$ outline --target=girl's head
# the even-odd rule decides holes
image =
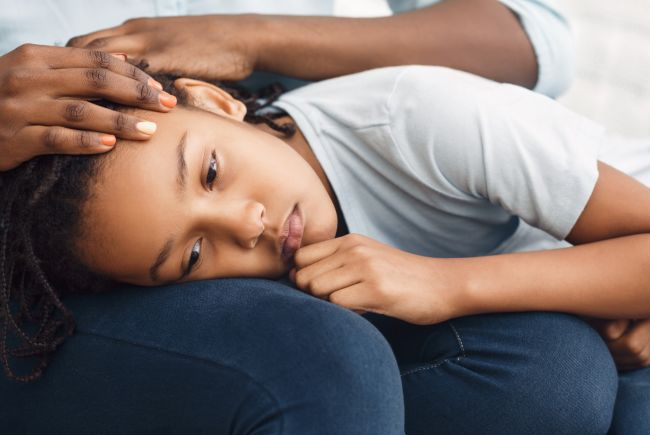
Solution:
[[[104,289],[113,282],[153,285],[183,281],[238,276],[279,278],[291,267],[279,251],[279,237],[287,217],[297,207],[305,223],[302,245],[333,238],[337,224],[335,209],[322,181],[308,162],[283,139],[243,120],[264,121],[282,131],[288,130],[256,115],[247,115],[247,107],[260,107],[247,98],[243,103],[215,85],[190,79],[170,80],[156,76],[182,103],[168,114],[122,108],[157,123],[157,133],[147,142],[119,141],[115,149],[102,156],[42,156],[0,176],[0,193],[3,206],[0,217],[0,299],[3,323],[16,337],[0,337],[5,368],[10,374],[9,354],[39,356],[43,363],[24,381],[39,377],[47,357],[72,330],[72,318],[58,297],[68,292]],[[9,350],[5,345],[17,337],[24,348]]]

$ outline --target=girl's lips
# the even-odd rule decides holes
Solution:
[[[303,218],[298,204],[296,204],[284,224],[282,230],[280,237],[280,251],[282,259],[286,264],[290,261],[301,244],[304,228]]]

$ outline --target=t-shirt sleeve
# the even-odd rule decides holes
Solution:
[[[437,67],[411,67],[400,76],[389,102],[390,126],[393,140],[418,176],[432,188],[445,191],[448,196],[456,196],[460,199],[487,201],[560,239],[565,239],[586,206],[598,177],[597,165],[598,153],[603,134],[602,127],[570,111],[551,99],[516,86],[500,84],[465,73]]]

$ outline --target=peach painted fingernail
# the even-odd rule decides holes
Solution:
[[[126,62],[127,60],[127,55],[124,53],[111,53],[112,56]]]
[[[153,135],[156,131],[157,127],[156,123],[148,121],[141,121],[136,124],[136,126],[137,130],[145,134],[149,135]]]
[[[151,78],[149,78],[148,83],[151,86],[159,90],[159,91],[163,91],[163,87],[162,84],[155,80]]]
[[[115,145],[116,141],[116,137],[113,135],[103,135],[102,137],[101,135],[100,141],[102,144],[103,145],[107,146],[111,146]]]
[[[173,108],[177,103],[177,101],[176,97],[166,92],[161,92],[160,95],[159,99],[161,103],[165,106],[169,108]]]

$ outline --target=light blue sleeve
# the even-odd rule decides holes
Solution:
[[[403,155],[424,183],[452,198],[460,198],[467,203],[467,197],[486,200],[561,240],[565,238],[586,206],[598,178],[597,161],[604,134],[603,128],[547,97],[514,85],[500,84],[463,72],[440,67],[412,66],[399,77],[389,104],[392,134]]]
[[[554,0],[499,0],[517,15],[530,40],[536,54],[538,65],[538,82],[533,90],[551,97],[558,97],[567,90],[572,81],[574,72],[574,50],[573,37],[567,20],[554,5]],[[439,2],[441,0],[388,0],[389,5],[395,13],[403,12],[428,6]]]

